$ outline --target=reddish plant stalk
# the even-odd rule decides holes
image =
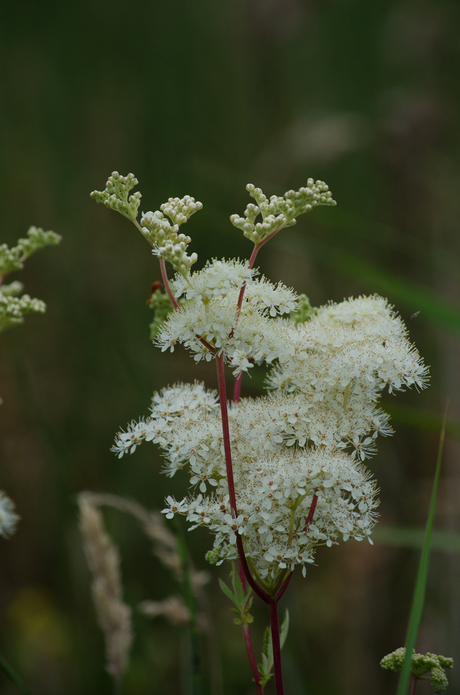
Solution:
[[[284,689],[282,675],[281,654],[280,631],[278,612],[278,598],[271,600],[269,604],[270,623],[272,640],[274,673],[276,691],[277,695],[284,695]]]
[[[240,562],[244,572],[246,578],[251,588],[261,600],[267,604],[271,601],[269,594],[256,582],[252,576],[247,562],[241,537],[238,533],[236,537],[238,553]]]
[[[224,366],[224,359],[223,354],[215,356],[216,361],[218,385],[223,433],[223,439],[227,479],[232,517],[238,518],[233,472],[231,450],[226,392]]]
[[[240,400],[241,389],[242,379],[242,372],[240,372],[237,376],[235,380],[233,396],[233,402],[236,403]]]
[[[291,571],[284,581],[276,595],[276,600],[278,601],[281,599],[285,592],[288,587],[293,575],[293,571]]]
[[[315,512],[318,500],[317,494],[317,488],[315,488],[308,516],[307,517],[305,525],[305,531],[312,520]]]
[[[415,695],[417,686],[418,678],[415,676],[413,676],[413,682],[410,695]]]
[[[169,297],[175,309],[179,311],[179,306],[169,284],[169,280],[167,276],[166,268],[164,259],[160,258],[159,260],[161,273],[163,281],[165,287]]]
[[[261,679],[257,664],[251,639],[249,625],[244,623],[243,630],[247,653],[256,686],[257,695],[263,695],[263,686],[260,682]],[[245,575],[241,563],[239,563],[239,572],[240,580],[245,594],[247,590],[247,585]]]
[[[161,273],[164,285],[170,299],[173,305],[176,310],[180,310],[178,303],[172,292],[167,275],[165,262],[164,258],[160,257],[159,260]],[[144,233],[142,227],[136,218],[131,218],[135,225],[139,230],[144,237]],[[150,241],[147,237],[145,237],[153,249],[157,248],[155,244]]]
[[[286,222],[276,229],[262,241],[259,244],[255,245],[250,258],[248,266],[250,270],[253,266],[259,250],[284,227]],[[237,308],[237,321],[241,310],[242,303],[246,287],[246,283],[243,283],[239,294]]]
[[[245,642],[247,652],[254,681],[255,681],[257,695],[263,695],[264,690],[261,682],[261,677],[258,669],[256,660],[251,640],[248,624],[243,624],[243,631]]]

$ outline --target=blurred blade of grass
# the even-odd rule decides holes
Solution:
[[[298,254],[301,248],[313,250],[318,259],[341,274],[352,278],[370,287],[373,292],[379,292],[389,297],[392,301],[396,300],[411,311],[421,312],[425,320],[430,321],[456,333],[460,333],[460,309],[444,299],[435,295],[432,291],[380,268],[374,263],[349,253],[326,241],[311,237],[307,238],[297,232],[289,235],[277,237],[273,240],[273,246],[290,250]]]
[[[373,532],[372,537],[375,543],[386,545],[410,548],[422,548],[424,541],[425,529],[421,529],[399,526],[389,526],[379,525]],[[460,552],[460,533],[439,531],[434,531],[432,535],[432,549],[435,550],[454,553]]]
[[[431,432],[439,432],[443,424],[443,420],[441,416],[414,407],[409,405],[394,403],[384,401],[382,404],[383,409],[395,420],[402,424],[426,431]],[[460,439],[460,423],[455,421],[450,421],[446,423],[446,435],[455,439]]]
[[[368,247],[372,245],[391,250],[395,249],[409,256],[423,265],[435,266],[456,277],[460,277],[460,268],[457,258],[445,251],[443,247],[430,244],[428,240],[382,223],[337,207],[332,214],[323,208],[316,208],[315,213],[315,220],[323,226],[340,231],[346,239],[353,238],[361,241]]]
[[[445,300],[437,296],[431,291],[379,268],[374,264],[346,253],[335,250],[330,256],[330,263],[336,267],[339,271],[372,286],[373,291],[377,291],[397,300],[411,310],[415,309],[423,314],[424,319],[440,325],[454,332],[460,332],[460,310]]]
[[[0,654],[0,667],[11,681],[23,695],[31,695],[30,692],[22,680],[13,668],[5,658]]]
[[[446,427],[448,406],[446,404],[443,426],[441,431],[439,447],[432,493],[423,546],[416,581],[405,647],[406,651],[404,661],[398,686],[397,695],[407,695],[411,672],[412,653],[415,647],[419,627],[424,605],[425,593],[432,542],[433,529],[440,474]]]

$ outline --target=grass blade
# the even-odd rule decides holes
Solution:
[[[31,695],[30,692],[14,669],[11,666],[5,658],[0,654],[0,669],[3,670],[10,680],[17,688],[23,695]]]
[[[412,652],[415,647],[417,637],[424,604],[425,592],[429,563],[433,528],[439,482],[446,426],[447,416],[447,405],[441,432],[436,468],[431,499],[423,547],[416,582],[409,623],[406,641],[406,654],[398,686],[397,695],[407,695],[411,673],[411,664]]]

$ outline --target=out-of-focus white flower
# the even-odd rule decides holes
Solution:
[[[11,499],[2,491],[0,491],[0,536],[8,538],[15,532],[16,526],[20,518],[15,512],[15,506]]]

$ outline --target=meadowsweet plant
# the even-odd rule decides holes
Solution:
[[[3,281],[11,272],[21,270],[24,266],[25,260],[36,251],[46,246],[54,245],[60,242],[61,237],[53,232],[34,227],[30,227],[27,233],[27,237],[19,239],[16,246],[10,248],[5,244],[0,244],[0,332],[6,329],[23,323],[25,315],[31,313],[44,313],[46,309],[45,303],[38,299],[32,298],[27,294],[22,294],[24,287],[21,282],[14,281],[7,284]],[[0,491],[0,536],[8,538],[14,533],[19,517],[15,512],[15,507],[13,502],[4,492]]]
[[[415,347],[409,341],[404,323],[384,298],[372,295],[312,309],[307,298],[281,283],[273,284],[259,273],[255,264],[259,251],[270,239],[315,207],[336,205],[325,182],[308,179],[305,187],[267,198],[260,188],[247,184],[252,201],[241,216],[234,213],[229,220],[253,244],[248,260],[210,260],[198,271],[192,270],[198,256],[187,251],[192,239],[179,230],[203,205],[190,197],[170,198],[159,210],[138,215],[141,195],[130,191],[139,183],[132,173],[125,177],[113,172],[103,192],[93,192],[91,197],[128,217],[148,241],[160,263],[163,286],[152,287],[151,304],[156,312],[152,330],[155,343],[163,352],[183,345],[196,360],[216,361],[217,391],[207,390],[202,383],[176,384],[154,394],[149,414],[117,435],[113,449],[119,457],[132,452],[145,440],[158,444],[165,454],[165,473],[171,477],[184,468],[190,477],[190,494],[180,501],[168,495],[164,512],[168,519],[183,514],[192,529],[205,525],[215,539],[206,559],[213,565],[229,560],[240,564],[233,575],[234,601],[244,619],[249,587],[269,608],[271,649],[264,653],[273,666],[277,695],[283,694],[278,604],[296,570],[305,575],[319,545],[331,546],[348,539],[369,540],[376,520],[377,486],[362,462],[374,453],[377,436],[392,434],[387,414],[377,406],[382,391],[396,392],[412,386],[424,388],[428,373]],[[241,397],[242,377],[262,363],[270,367],[266,395],[253,399]],[[262,694],[268,671],[257,665],[249,635],[249,620],[243,620],[246,646],[258,694]],[[228,399],[224,371],[226,364],[234,378],[233,396]],[[172,275],[167,274],[166,264],[172,265]],[[244,594],[234,577],[239,576]]]

